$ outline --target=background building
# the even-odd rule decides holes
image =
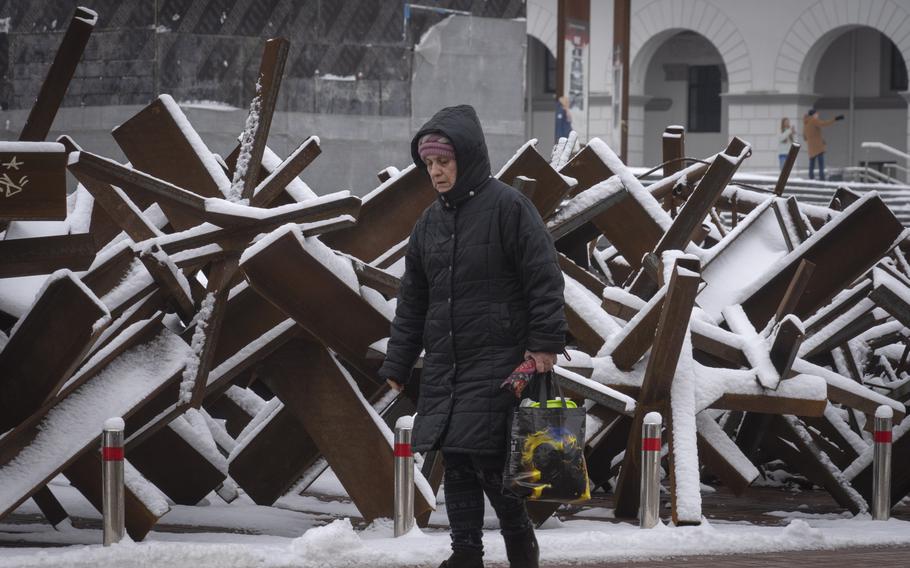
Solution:
[[[373,188],[379,168],[407,165],[410,135],[440,106],[465,102],[475,105],[486,127],[495,169],[528,137],[537,137],[544,154],[553,140],[557,83],[557,0],[81,0],[99,13],[100,19],[55,125],[55,133],[69,132],[87,149],[122,159],[109,131],[161,93],[172,93],[213,151],[224,154],[235,146],[253,91],[264,37],[286,36],[292,44],[270,140],[272,149],[284,155],[310,134],[320,135],[324,152],[303,176],[320,193],[350,188],[361,195]],[[660,162],[660,132],[671,123],[687,127],[687,154],[701,157],[716,152],[734,134],[753,143],[754,153],[744,170],[777,170],[777,135],[782,117],[789,117],[802,132],[802,117],[813,104],[825,118],[844,113],[848,119],[826,130],[828,169],[863,161],[896,162],[895,155],[860,149],[862,141],[878,141],[903,151],[908,149],[907,63],[910,59],[910,0],[631,0],[629,163],[650,166]],[[70,0],[0,2],[0,136],[16,138],[77,2]],[[612,140],[613,0],[589,0],[589,42],[584,71],[587,109],[575,117],[575,125],[587,135]],[[805,151],[797,167],[808,167]]]
[[[754,156],[744,164],[744,169],[777,169],[777,135],[782,117],[789,117],[801,132],[803,114],[814,104],[824,118],[846,113],[848,119],[826,130],[828,166],[857,165],[860,160],[896,161],[895,156],[859,148],[862,141],[879,141],[906,152],[908,146],[907,63],[910,59],[910,0],[632,0],[630,66],[629,162],[648,166],[660,162],[660,133],[669,123],[687,126],[687,154],[699,156],[717,152],[733,134],[753,142]],[[529,113],[529,130],[545,141],[552,122],[552,86],[541,80],[556,63],[548,60],[556,53],[557,0],[528,0],[529,67],[532,109]],[[613,2],[591,0],[588,133],[608,139],[611,131]],[[807,167],[807,156],[802,151],[799,166]]]

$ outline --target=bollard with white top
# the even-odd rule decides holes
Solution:
[[[649,412],[644,418],[642,430],[640,507],[640,528],[652,528],[659,523],[660,488],[660,468],[661,434],[662,416],[656,412]]]
[[[891,464],[892,442],[892,427],[893,411],[891,407],[886,405],[880,405],[876,411],[875,416],[873,466],[873,481],[872,512],[874,520],[888,520],[890,516],[891,502]]]
[[[106,420],[103,427],[102,442],[102,481],[103,545],[108,546],[118,542],[123,538],[125,522],[124,487],[124,422],[122,418],[117,417]]]
[[[396,421],[394,443],[394,536],[399,537],[410,531],[414,523],[414,506],[415,496],[414,461],[411,443],[413,416],[402,416]]]

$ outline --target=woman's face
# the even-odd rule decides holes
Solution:
[[[444,193],[452,189],[455,183],[457,175],[456,160],[447,157],[430,155],[423,159],[432,183],[437,192]]]
[[[782,130],[785,130],[790,128],[790,123],[788,118],[785,118],[783,121],[782,126]]]

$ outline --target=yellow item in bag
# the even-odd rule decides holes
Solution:
[[[547,408],[563,408],[563,403],[562,399],[559,398],[555,399],[547,399]],[[575,402],[569,399],[565,399],[566,408],[578,408]],[[537,402],[532,402],[526,406],[533,408],[539,408],[541,403]]]

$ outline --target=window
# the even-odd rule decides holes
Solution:
[[[690,66],[688,74],[688,113],[687,127],[690,132],[721,132],[721,71],[718,65],[707,65],[705,66]]]
[[[905,61],[900,51],[894,43],[888,42],[891,43],[890,90],[895,91],[904,91],[908,90],[908,75]]]

